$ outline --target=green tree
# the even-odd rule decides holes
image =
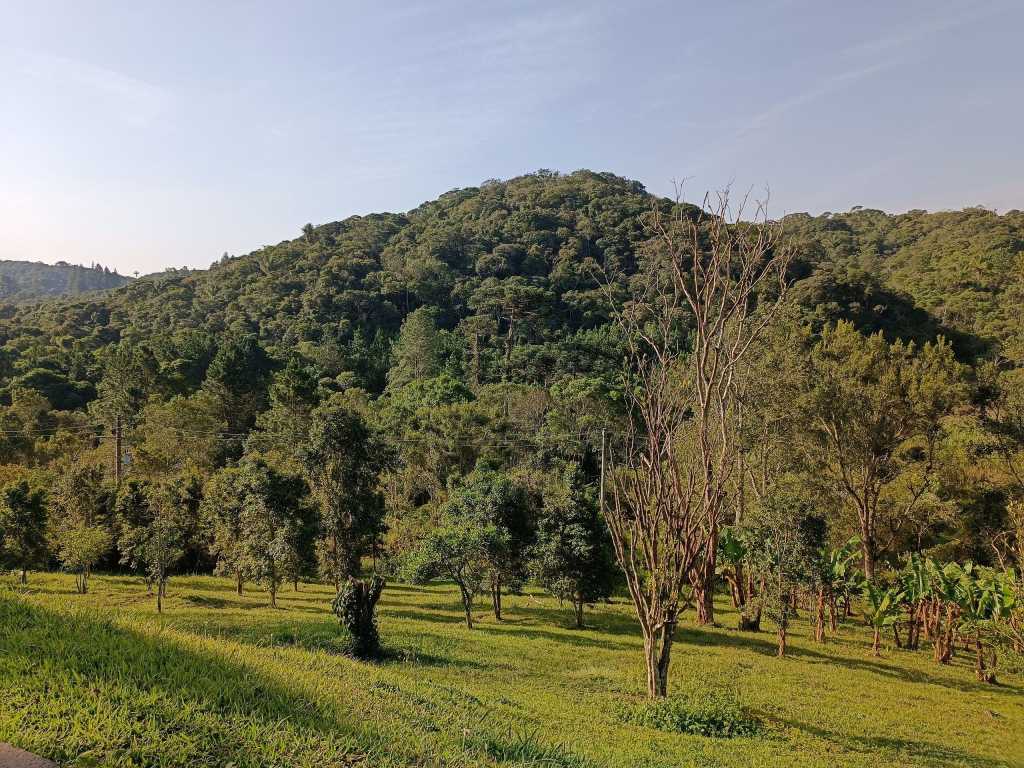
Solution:
[[[328,404],[313,412],[311,430],[301,455],[313,497],[318,506],[320,515],[320,539],[318,543],[318,556],[322,576],[332,582],[337,590],[345,578],[358,573],[361,554],[381,533],[383,522],[383,498],[378,488],[380,475],[391,462],[390,452],[360,414],[344,406]]]
[[[431,307],[421,307],[410,313],[403,321],[397,342],[392,349],[393,362],[387,376],[389,388],[397,388],[416,380],[431,378],[440,374],[442,366],[442,345],[436,323],[437,311]]]
[[[798,590],[812,584],[819,569],[818,556],[824,544],[826,529],[824,518],[810,503],[789,491],[775,491],[764,498],[751,513],[745,525],[745,539],[752,562],[761,577],[761,591],[759,598],[768,616],[776,623],[778,630],[778,656],[784,656],[787,648],[787,634]]]
[[[21,572],[20,579],[22,584],[27,584],[27,573],[30,568],[38,567],[45,563],[48,551],[46,537],[47,514],[45,493],[39,490],[32,490],[26,480],[6,485],[0,493],[0,557]]]
[[[864,619],[873,631],[872,654],[876,657],[880,655],[880,636],[883,629],[897,624],[901,617],[903,594],[899,588],[895,587],[884,588],[870,580],[866,580],[863,589],[863,601],[862,608]]]
[[[246,453],[259,453],[275,463],[287,465],[291,468],[300,469],[299,454],[309,432],[312,412],[319,402],[318,386],[314,369],[293,355],[284,368],[275,373],[269,390],[271,406],[257,416],[256,427],[246,441]]]
[[[949,345],[941,340],[917,351],[913,344],[889,343],[880,333],[864,338],[849,322],[842,322],[825,330],[812,355],[812,388],[808,403],[812,420],[812,433],[826,459],[823,471],[838,493],[849,501],[858,518],[865,577],[873,580],[879,553],[879,518],[885,510],[884,494],[902,474],[918,467],[920,478],[891,515],[907,515],[934,483],[935,450],[942,431],[942,420],[963,397],[962,373]]]
[[[162,613],[162,604],[170,572],[183,556],[187,526],[183,514],[188,503],[186,482],[162,482],[150,487],[148,492],[151,520],[143,534],[141,553],[143,562],[151,579],[156,585],[157,610]]]
[[[143,473],[157,477],[178,475],[190,468],[203,472],[209,472],[218,464],[222,451],[222,437],[227,428],[226,422],[216,416],[217,404],[209,392],[199,392],[189,396],[175,396],[165,402],[152,397],[141,410],[138,424],[133,431],[133,457]]]
[[[437,526],[429,530],[416,549],[411,552],[405,566],[410,579],[415,583],[424,583],[434,578],[443,577],[449,579],[458,586],[468,628],[473,629],[472,607],[474,599],[483,589],[491,570],[490,553],[506,544],[503,532],[490,521],[480,516],[467,518],[458,513],[455,508],[446,507]]]
[[[190,527],[189,512],[191,491],[188,479],[179,478],[147,485],[131,480],[121,488],[115,507],[116,526],[118,530],[117,545],[121,555],[121,563],[144,573],[149,587],[156,586],[156,609],[161,612],[167,584],[171,572],[184,556]]]
[[[560,600],[573,605],[576,627],[583,628],[583,606],[611,596],[616,570],[609,534],[599,511],[593,488],[587,485],[578,464],[568,464],[558,480],[546,488],[537,533],[537,540],[532,552],[532,572],[538,583]]]
[[[242,432],[251,428],[258,412],[264,408],[267,394],[267,384],[273,363],[253,334],[229,334],[223,338],[207,370],[203,387],[213,398],[216,404],[212,413],[217,420],[225,422],[231,432]]]
[[[959,612],[959,630],[963,634],[972,636],[975,647],[975,671],[978,681],[992,683],[996,682],[994,663],[986,663],[986,635],[993,624],[1007,618],[1015,606],[1016,596],[1013,583],[1014,579],[991,569],[978,567],[971,563],[965,563],[958,571],[955,592],[955,597]]]
[[[97,356],[100,378],[96,390],[96,399],[88,406],[92,414],[112,427],[118,417],[126,428],[132,424],[154,386],[158,364],[151,350],[146,346],[125,341],[105,347]]]
[[[148,590],[152,588],[152,579],[145,565],[144,548],[147,528],[152,520],[150,502],[148,497],[149,487],[147,483],[134,479],[129,479],[118,491],[114,505],[114,526],[117,533],[115,538],[120,557],[120,563],[145,575]]]
[[[243,483],[242,471],[236,467],[226,467],[216,472],[204,485],[200,513],[209,541],[209,549],[216,561],[215,572],[222,575],[229,575],[234,577],[237,595],[243,593],[244,575],[242,564],[243,552],[242,512],[245,490]]]
[[[270,596],[270,607],[276,607],[280,585],[290,574],[289,565],[303,556],[296,551],[302,542],[303,517],[302,508],[307,491],[305,482],[301,477],[282,474],[260,461],[247,460],[241,467],[241,478],[243,493],[240,521],[241,537],[240,567],[245,577],[264,585]]]
[[[50,517],[58,558],[66,568],[76,574],[76,586],[81,595],[87,592],[91,570],[111,548],[112,538],[107,522],[110,495],[103,483],[103,467],[97,464],[70,464],[60,472],[49,495]]]
[[[503,589],[520,590],[528,575],[529,551],[535,535],[535,529],[530,500],[525,488],[517,483],[506,473],[482,467],[469,475],[464,482],[453,490],[444,508],[446,514],[453,518],[482,521],[497,530],[500,534],[491,538],[487,556],[489,567],[488,577],[495,618],[501,620],[501,598]]]

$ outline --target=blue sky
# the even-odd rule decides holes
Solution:
[[[333,221],[354,213],[406,210],[449,189],[545,168],[606,170],[640,180],[653,192],[668,193],[683,178],[689,199],[726,184],[771,189],[772,213],[840,211],[859,204],[893,211],[963,207],[1024,208],[1024,60],[1020,55],[1024,3],[1016,0],[839,3],[818,0],[743,2],[286,2],[0,2],[0,258],[104,263],[125,273],[175,266],[206,266],[226,251],[237,254],[296,235],[303,223]]]

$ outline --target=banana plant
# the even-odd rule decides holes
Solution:
[[[870,581],[865,581],[862,594],[864,599],[863,611],[865,620],[873,631],[872,656],[880,656],[880,641],[881,631],[885,628],[895,625],[900,619],[902,607],[903,593],[899,588],[894,587],[884,588]]]
[[[945,664],[951,662],[955,648],[955,643],[961,609],[959,602],[959,587],[963,574],[962,568],[955,563],[940,564],[930,559],[925,562],[928,574],[929,586],[929,595],[925,613],[925,632],[933,644],[935,662]]]
[[[854,564],[859,552],[859,539],[853,538],[838,548],[823,548],[819,554],[819,571],[817,575],[818,589],[818,624],[816,628],[816,637],[820,642],[823,638],[823,617],[824,602],[828,603],[830,630],[834,633],[837,629],[838,601],[840,596],[849,597],[850,593],[860,591],[860,574]]]
[[[744,582],[743,566],[749,554],[748,548],[742,539],[732,527],[724,527],[720,534],[718,544],[716,573],[727,581],[730,586],[733,606],[742,614],[747,598],[747,588]]]
[[[908,614],[907,637],[906,647],[915,650],[919,647],[921,629],[925,626],[928,602],[932,595],[932,584],[931,575],[933,567],[928,560],[915,553],[909,557],[900,577],[901,585]]]
[[[995,682],[995,673],[986,663],[985,634],[989,627],[1009,616],[1015,604],[1013,585],[1004,575],[991,569],[978,567],[971,563],[966,563],[960,570],[960,575],[956,585],[956,597],[960,612],[960,630],[973,636],[975,647],[975,669],[978,680],[984,682]]]
[[[841,597],[846,607],[845,614],[850,615],[850,598],[863,590],[864,576],[855,564],[860,550],[860,538],[854,537],[840,547],[822,550],[820,559],[821,567],[819,578],[827,596],[828,604],[828,624],[831,631],[836,632],[839,612],[839,601]]]

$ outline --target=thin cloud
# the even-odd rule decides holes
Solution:
[[[842,51],[838,56],[843,59],[883,59],[851,68],[827,77],[811,86],[775,103],[747,119],[743,124],[716,143],[703,156],[703,161],[698,167],[706,166],[710,158],[716,158],[759,129],[776,121],[794,110],[848,88],[865,79],[884,71],[891,70],[912,56],[912,48],[923,40],[1004,9],[1001,4],[986,4],[964,11],[955,7],[950,14],[934,16],[927,22],[874,39],[860,42]]]
[[[148,123],[164,114],[171,107],[172,99],[169,91],[150,82],[83,61],[50,54],[26,53],[21,55],[23,74],[46,82],[61,92],[69,88],[76,88],[105,96],[113,103],[122,118],[132,123]]]

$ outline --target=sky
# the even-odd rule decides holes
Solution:
[[[406,211],[449,190],[546,168],[567,172],[584,167],[638,179],[653,193],[671,194],[677,181],[690,201],[722,186],[771,192],[771,213],[845,211],[856,204],[890,211],[956,209],[977,204],[1001,211],[1024,207],[1024,62],[1020,55],[1023,0],[822,2],[818,0],[565,2],[458,2],[454,0],[351,2],[192,2],[0,1],[0,259],[103,264],[126,274],[186,266],[205,267],[225,253],[240,254],[299,235],[300,227],[376,211]]]

